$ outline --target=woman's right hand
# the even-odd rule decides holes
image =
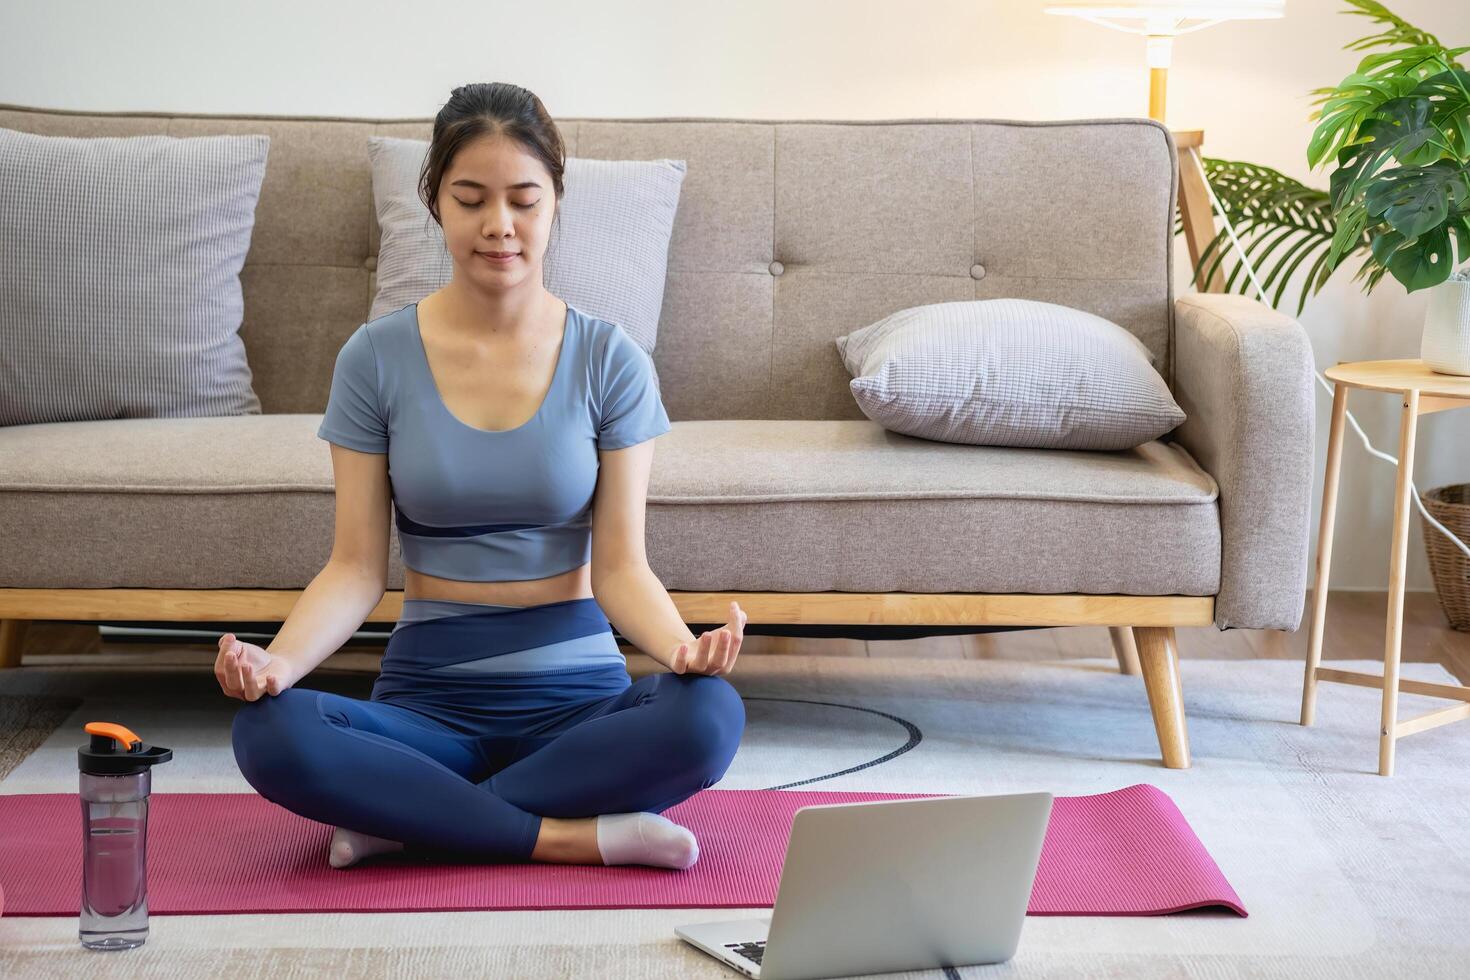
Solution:
[[[255,701],[265,694],[276,695],[291,687],[296,679],[292,665],[282,657],[270,653],[257,645],[242,641],[230,632],[219,639],[219,650],[214,669],[215,675],[226,695],[248,701]]]

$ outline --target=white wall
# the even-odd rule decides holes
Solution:
[[[527,86],[559,117],[711,116],[733,118],[1068,118],[1146,114],[1147,88],[1141,39],[1069,18],[1044,15],[1044,0],[746,0],[742,2],[571,0],[548,4],[422,0],[416,4],[379,2],[207,4],[175,0],[103,4],[90,0],[11,1],[0,6],[0,102],[63,109],[431,118],[455,84],[502,79]],[[1337,0],[1289,0],[1284,20],[1225,24],[1177,40],[1167,120],[1178,129],[1204,128],[1207,155],[1258,162],[1325,189],[1328,176],[1305,165],[1312,88],[1336,84],[1361,57],[1341,46],[1378,28]],[[1407,295],[1390,276],[1367,298],[1351,280],[1356,258],[1341,270],[1301,316],[1322,368],[1343,360],[1418,357],[1424,294]],[[1394,478],[1392,466],[1366,455],[1349,431],[1342,476],[1333,587],[1385,589]],[[1470,411],[1431,415],[1421,422],[1414,478],[1421,489],[1470,479]],[[1470,44],[1470,16],[1463,0],[1389,0],[1390,9],[1450,44]],[[1376,446],[1396,456],[1398,402],[1391,396],[1356,392],[1348,404]],[[1330,397],[1319,389],[1312,551],[1314,556]],[[1430,588],[1418,518],[1411,528],[1409,588]],[[1180,289],[1186,289],[1188,258],[1179,242]]]

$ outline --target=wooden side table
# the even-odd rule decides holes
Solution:
[[[1301,725],[1312,725],[1318,680],[1380,688],[1383,692],[1379,761],[1379,775],[1392,776],[1396,739],[1470,716],[1470,687],[1403,680],[1399,678],[1405,573],[1410,512],[1414,505],[1411,484],[1418,417],[1440,411],[1470,406],[1470,378],[1434,373],[1419,358],[1341,363],[1323,372],[1335,385],[1321,518],[1312,621],[1302,700]],[[1320,667],[1341,453],[1349,387],[1398,394],[1402,402],[1394,518],[1390,557],[1389,598],[1383,675]],[[1399,690],[1460,701],[1453,707],[1433,711],[1401,722],[1397,720],[1397,697]]]

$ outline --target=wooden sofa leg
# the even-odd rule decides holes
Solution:
[[[29,621],[14,619],[0,619],[0,669],[16,668],[21,665],[22,648]]]
[[[1109,627],[1111,642],[1119,665],[1120,673],[1135,676],[1140,673],[1140,663],[1132,627]]]
[[[1133,627],[1144,682],[1165,767],[1179,769],[1190,768],[1189,747],[1182,695],[1177,646],[1174,627]]]

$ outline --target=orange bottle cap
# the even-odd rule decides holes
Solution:
[[[94,721],[86,724],[83,729],[90,734],[109,736],[121,742],[126,751],[131,751],[135,744],[141,744],[141,739],[126,727],[115,723]]]

